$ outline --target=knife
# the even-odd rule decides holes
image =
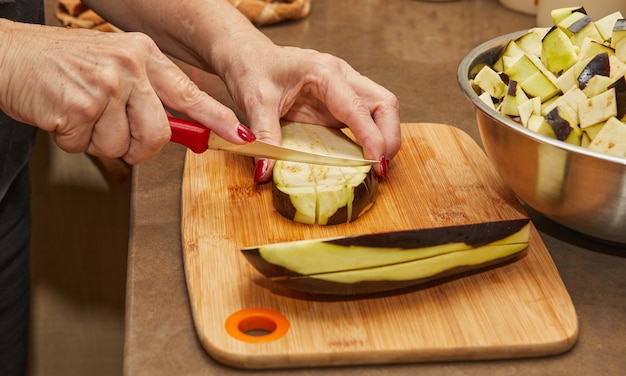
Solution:
[[[259,140],[241,145],[234,144],[227,141],[217,135],[201,124],[196,122],[168,116],[170,127],[172,132],[171,141],[185,146],[196,153],[202,153],[208,149],[226,151],[247,156],[266,158],[271,159],[322,165],[354,167],[379,163],[379,161],[362,159],[344,156],[336,156],[302,151],[272,144]]]

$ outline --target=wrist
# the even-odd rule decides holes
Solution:
[[[216,74],[224,81],[246,75],[252,71],[262,63],[267,60],[266,56],[276,54],[273,52],[277,47],[270,39],[260,32],[249,33],[243,32],[232,35],[213,47],[210,54],[207,58],[211,63]]]
[[[10,50],[9,46],[13,37],[12,29],[14,22],[0,17],[0,68],[2,68],[0,71],[0,75],[4,75],[2,73],[5,67],[5,62],[7,55]]]
[[[3,111],[7,112],[7,104],[10,85],[9,80],[11,79],[12,63],[12,59],[11,57],[13,48],[11,48],[15,34],[13,30],[15,26],[15,22],[6,19],[0,18],[0,107]]]

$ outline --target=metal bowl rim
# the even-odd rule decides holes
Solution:
[[[503,124],[513,131],[526,136],[540,143],[547,144],[559,149],[576,154],[580,154],[585,156],[599,159],[626,166],[626,158],[607,154],[591,150],[542,135],[526,128],[492,109],[480,99],[470,84],[469,75],[471,70],[476,64],[475,60],[494,48],[502,48],[510,41],[518,38],[530,30],[521,30],[490,39],[482,43],[475,47],[466,54],[458,65],[457,74],[458,83],[465,96],[471,100],[474,105],[486,115],[494,120]]]

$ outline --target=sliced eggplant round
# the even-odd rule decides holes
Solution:
[[[293,221],[306,224],[331,225],[352,222],[372,207],[376,199],[378,188],[378,181],[371,166],[347,167],[330,166],[283,161],[277,161],[273,171],[273,181],[272,196],[273,204],[278,213]],[[284,146],[300,150],[356,158],[363,158],[362,149],[340,130],[317,125],[291,122],[283,124],[282,130]]]

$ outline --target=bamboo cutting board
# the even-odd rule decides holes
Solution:
[[[390,164],[389,178],[380,185],[378,198],[373,208],[358,220],[350,224],[324,227],[297,224],[282,217],[274,211],[271,200],[271,188],[268,184],[259,186],[252,182],[252,159],[221,152],[208,151],[200,155],[187,152],[183,181],[182,224],[184,267],[195,327],[200,341],[208,353],[219,362],[240,368],[266,368],[528,357],[561,353],[574,346],[578,331],[577,317],[570,298],[552,260],[534,227],[531,231],[530,247],[524,257],[510,264],[411,292],[375,298],[331,301],[309,300],[287,295],[275,289],[251,266],[240,252],[240,248],[272,242],[464,224],[505,219],[525,218],[526,214],[510,191],[505,188],[481,149],[467,134],[447,124],[403,124],[403,147]]]

